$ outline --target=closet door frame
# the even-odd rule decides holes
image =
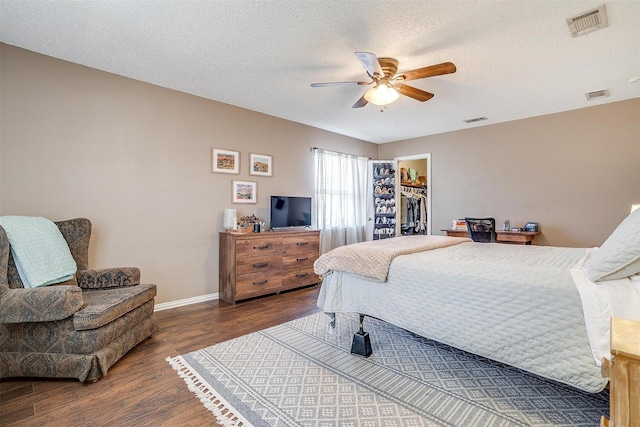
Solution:
[[[426,153],[422,154],[419,154],[407,156],[402,156],[394,157],[394,161],[397,163],[401,161],[416,160],[426,160],[427,164],[427,235],[432,235],[432,181],[431,153]],[[401,178],[398,170],[395,177],[396,183],[396,188],[400,189],[400,180]],[[397,190],[397,197],[396,206],[400,207],[400,192]],[[400,224],[398,219],[398,229]],[[400,235],[398,230],[397,235]]]

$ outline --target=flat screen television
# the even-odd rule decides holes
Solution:
[[[271,196],[270,215],[270,228],[295,227],[303,227],[311,225],[311,213],[312,205],[310,197],[275,196]]]

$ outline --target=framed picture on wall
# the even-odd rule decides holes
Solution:
[[[250,181],[238,181],[234,180],[232,183],[232,203],[236,203],[253,204],[257,203],[257,183]]]
[[[228,150],[224,149],[212,148],[212,172],[221,173],[239,174],[240,153],[236,151]]]
[[[249,171],[250,175],[266,176],[271,177],[273,172],[273,157],[269,155],[250,153]]]

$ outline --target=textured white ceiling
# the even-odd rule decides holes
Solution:
[[[446,0],[401,1],[305,1],[301,0],[229,1],[20,1],[0,0],[0,41],[57,58],[376,143],[382,143],[547,114],[640,97],[640,83],[630,84],[627,79],[640,75],[640,0],[605,2],[610,27],[573,39],[564,19],[598,6],[601,1],[569,0],[452,1]],[[351,86],[311,88],[312,82],[366,80],[366,74],[353,52],[368,51],[400,60],[399,71],[450,61],[457,65],[457,73],[413,81],[412,85],[436,94],[425,104],[403,96],[381,113],[380,108],[370,104],[360,109],[350,108],[368,87]],[[609,88],[611,97],[587,102],[584,93]],[[462,120],[484,116],[490,120],[469,125]]]

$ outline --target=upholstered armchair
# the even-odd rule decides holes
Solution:
[[[93,270],[88,270],[88,252],[91,224],[88,219],[73,219],[56,223],[69,247],[77,266],[77,272],[71,280],[60,284],[29,289],[25,289],[11,254],[9,241],[4,229],[0,226],[0,378],[24,377],[76,378],[83,382],[92,382],[107,374],[108,369],[136,345],[159,330],[154,313],[154,298],[156,294],[156,286],[152,284],[140,284],[140,270],[134,267]]]

